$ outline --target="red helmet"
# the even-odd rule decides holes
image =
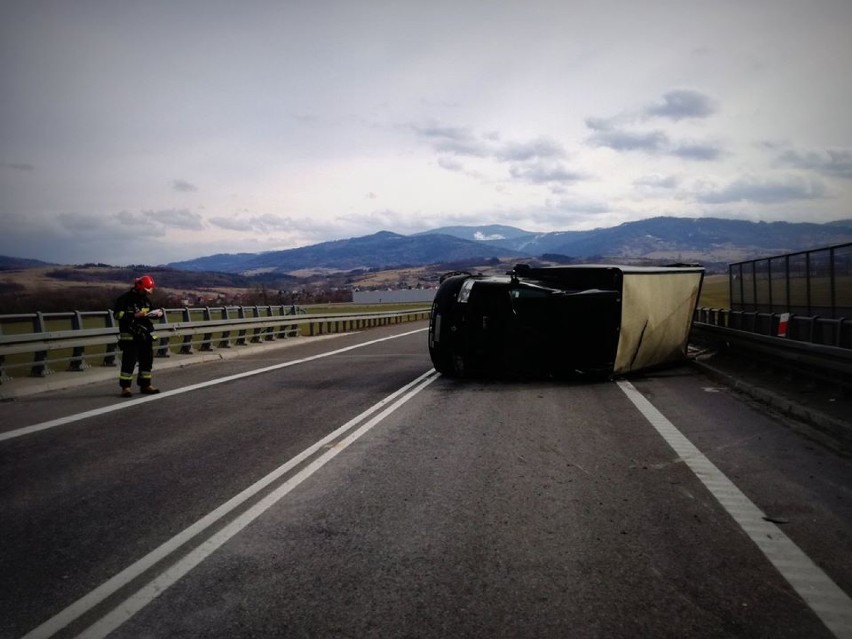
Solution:
[[[138,290],[143,290],[148,293],[152,292],[154,288],[155,284],[153,278],[147,274],[143,276],[135,279],[134,282],[135,288]]]

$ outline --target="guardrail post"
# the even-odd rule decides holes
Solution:
[[[167,358],[171,356],[171,353],[169,348],[170,340],[170,336],[161,336],[159,339],[159,344],[156,355],[159,358]],[[167,311],[164,309],[159,321],[160,324],[168,324]]]
[[[68,371],[83,371],[88,368],[84,355],[85,347],[81,346],[77,346],[72,349],[72,355],[69,361]],[[74,314],[72,318],[72,330],[81,330],[83,327],[81,311],[74,311]]]
[[[193,354],[192,341],[192,335],[185,335],[183,339],[180,351],[181,354]],[[182,310],[183,316],[183,320],[187,323],[191,321],[191,313],[189,307],[184,307]]]
[[[34,353],[34,362],[31,368],[31,376],[36,377],[45,377],[55,372],[48,367],[47,362],[48,351],[38,351]],[[34,333],[42,333],[46,332],[44,317],[42,312],[36,312],[34,320]]]
[[[211,340],[212,342],[212,333],[204,333],[200,345],[200,351],[210,351],[212,347]],[[210,322],[211,318],[210,307],[203,307],[203,322]]]
[[[268,326],[264,331],[264,341],[276,341],[275,326]],[[273,309],[271,305],[267,305],[266,308],[266,317],[271,320],[274,316]]]
[[[836,346],[848,348],[852,348],[852,340],[846,340],[845,338],[848,332],[845,328],[849,322],[848,318],[842,317],[838,318],[838,322],[837,341]],[[852,326],[852,324],[848,325]]]
[[[279,335],[280,336],[286,339],[287,338],[295,336],[296,330],[295,325],[289,324],[282,324],[281,329]],[[283,318],[291,314],[289,309],[282,305],[281,308],[281,314]]]
[[[102,365],[111,367],[116,365],[116,353],[118,349],[118,336],[116,335],[115,341],[106,345]],[[105,328],[117,328],[117,322],[111,310],[108,310],[105,317]]]
[[[260,328],[256,328],[252,330],[252,336],[249,340],[253,343],[257,343],[261,342],[261,335],[264,329]],[[253,308],[253,318],[260,318],[259,306],[255,305]]]
[[[241,329],[238,331],[238,335],[236,339],[236,344],[240,346],[246,345],[246,341],[247,329]],[[243,306],[238,306],[237,313],[238,319],[246,319],[245,309]]]
[[[818,316],[799,316],[792,313],[789,321],[790,339],[809,343],[813,343],[814,327]]]
[[[285,339],[289,337],[290,325],[283,323],[278,325],[278,329],[275,334],[276,338],[283,338]],[[278,307],[278,311],[277,316],[281,317],[283,322],[283,318],[288,315],[287,309],[282,305]]]
[[[0,354],[0,383],[11,381],[11,377],[7,375],[5,367],[5,355]],[[2,325],[0,322],[0,336],[4,335],[3,334]]]
[[[218,348],[231,348],[230,337],[230,329],[222,332],[219,343],[218,344]],[[228,309],[227,307],[221,307],[221,319],[227,321],[230,319]]]
[[[346,313],[300,318],[290,317],[286,307],[267,307],[268,316],[261,316],[260,307],[255,306],[253,316],[244,307],[219,307],[166,309],[154,326],[163,329],[158,339],[157,357],[171,356],[171,348],[190,355],[198,342],[194,335],[203,335],[208,348],[215,349],[220,335],[223,348],[235,341],[234,335],[239,332],[238,344],[245,345],[247,339],[257,342],[295,335],[322,335],[332,331],[337,333],[394,322],[398,323],[408,318],[418,319],[428,316],[428,311],[412,313]],[[95,323],[92,313],[84,311],[61,313],[28,313],[10,318],[33,325],[30,333],[21,335],[16,332],[13,336],[4,334],[5,325],[0,322],[0,382],[12,380],[9,372],[12,368],[22,367],[36,377],[44,377],[54,373],[49,367],[59,361],[68,362],[69,370],[80,371],[91,367],[90,358],[103,356],[103,366],[115,366],[119,357],[118,322],[110,311],[96,314],[98,323],[103,320],[103,328],[91,328],[86,325]],[[838,322],[818,325],[817,329],[825,333],[825,339],[846,343],[850,341],[852,322]],[[183,341],[175,346],[169,343],[178,334]],[[193,321],[199,311],[205,313],[204,321]],[[17,354],[26,354],[28,358],[18,363]],[[13,365],[9,363],[10,352],[16,356]],[[222,318],[211,318],[217,312],[221,312]],[[56,358],[57,353],[73,355]],[[238,310],[239,318],[234,318],[234,308]]]

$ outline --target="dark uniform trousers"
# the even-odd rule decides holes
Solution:
[[[137,381],[140,388],[150,387],[152,379],[153,357],[153,338],[149,335],[136,336],[131,339],[121,339],[118,346],[122,352],[120,382],[121,388],[129,388],[132,383],[134,369],[138,361],[139,367]]]

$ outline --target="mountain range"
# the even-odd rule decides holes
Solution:
[[[687,261],[720,266],[733,262],[852,242],[852,219],[826,223],[753,222],[716,218],[690,218],[656,217],[613,227],[590,230],[538,233],[504,225],[448,226],[413,235],[405,235],[384,231],[365,236],[327,242],[300,248],[259,253],[219,254],[171,263],[165,266],[181,270],[250,274],[281,273],[309,270],[343,271],[450,263],[474,259],[515,258],[519,260],[540,258],[561,261]]]

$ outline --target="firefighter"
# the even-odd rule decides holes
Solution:
[[[156,394],[161,392],[152,385],[153,347],[155,337],[152,319],[162,317],[162,309],[151,309],[152,304],[149,297],[155,286],[153,278],[148,274],[134,279],[134,287],[119,297],[116,301],[113,314],[119,323],[119,347],[122,353],[120,378],[121,397],[132,397],[131,388],[134,370],[138,362],[137,383],[142,394]]]

